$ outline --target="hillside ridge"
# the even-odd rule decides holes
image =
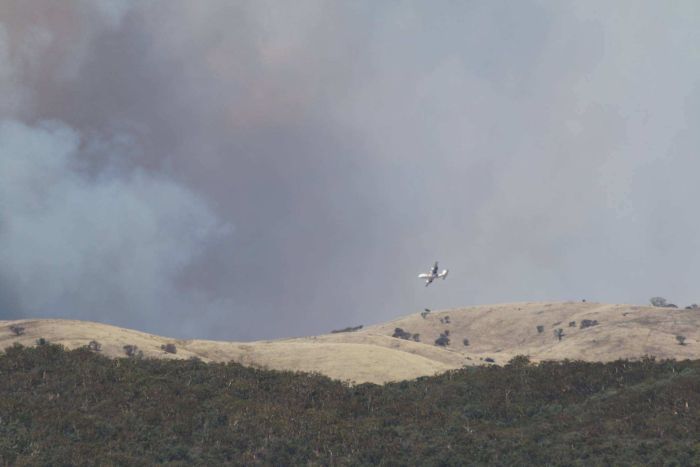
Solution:
[[[624,304],[607,304],[584,302],[522,302],[467,307],[410,314],[350,332],[339,332],[299,338],[246,342],[231,342],[194,339],[175,339],[111,325],[87,321],[55,319],[26,319],[0,322],[0,350],[19,342],[26,346],[34,345],[40,337],[71,349],[87,345],[92,340],[100,342],[102,354],[114,358],[125,356],[124,346],[134,346],[148,358],[184,359],[197,358],[207,362],[233,361],[253,367],[321,373],[335,379],[359,383],[367,382],[380,383],[417,378],[467,366],[487,363],[504,364],[517,355],[528,355],[532,361],[561,360],[610,361],[623,358],[633,359],[648,356],[664,359],[700,359],[700,311]],[[20,336],[11,330],[11,325],[24,328]],[[168,344],[174,345],[176,353],[164,351]]]

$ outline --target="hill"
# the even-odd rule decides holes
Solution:
[[[166,359],[110,359],[82,348],[67,352],[55,344],[30,347],[11,346],[0,357],[0,465],[209,465],[696,465],[700,455],[700,361],[618,361],[606,363],[544,362],[535,365],[520,357],[507,364],[469,367],[415,380],[383,385],[348,385],[323,376],[251,368],[232,363],[225,364]]]
[[[241,343],[200,340],[179,340],[98,323],[68,320],[32,320],[0,321],[0,349],[14,344],[33,345],[39,337],[72,349],[86,345],[93,339],[101,344],[101,354],[114,358],[124,356],[124,345],[137,346],[145,358],[186,359],[196,357],[206,362],[235,362],[254,367],[319,373],[344,381],[381,383],[410,379],[486,362],[504,364],[517,355],[528,355],[532,361],[555,360],[611,361],[619,359],[635,359],[646,355],[664,359],[700,359],[700,311],[640,306],[569,302],[556,303],[539,302],[480,306],[423,313],[414,313],[389,322],[374,325],[350,332],[340,332],[310,337]],[[10,326],[24,327],[24,333],[18,336],[10,330]],[[450,340],[445,346],[435,345],[441,334]],[[169,344],[174,344],[176,353],[167,353],[162,347]],[[675,337],[680,335],[686,338],[683,346]],[[560,340],[554,333],[558,328],[563,332]]]

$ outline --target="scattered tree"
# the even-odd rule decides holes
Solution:
[[[448,336],[450,335],[450,331],[449,330],[445,330],[442,334],[446,335],[444,336]]]
[[[420,342],[420,335],[419,333],[415,333],[414,335],[413,333],[412,339],[416,342]]]
[[[143,356],[143,352],[135,345],[124,345],[123,349],[126,355],[130,358],[142,358]]]
[[[363,328],[363,325],[359,325],[357,326],[352,327],[348,327],[338,330],[332,330],[331,333],[336,333],[353,332],[357,331]]]
[[[90,341],[87,347],[88,349],[92,351],[97,352],[101,351],[101,344],[98,342],[94,340]]]
[[[401,328],[397,327],[394,332],[392,336],[392,337],[401,339],[408,340],[412,339],[412,334],[409,332],[405,331]]]
[[[564,336],[564,332],[562,328],[557,328],[554,332],[555,337],[557,337],[560,342]]]
[[[44,338],[42,337],[36,340],[36,344],[39,346],[42,346],[48,344],[48,341]]]
[[[176,348],[175,344],[171,343],[167,343],[169,344],[165,344],[161,345],[161,349],[167,353],[176,354],[177,351]]]
[[[542,333],[544,330],[544,326],[542,325],[537,325],[536,328],[538,333]]]
[[[650,300],[651,305],[655,307],[664,307],[667,305],[667,301],[665,298],[661,297],[652,297]]]
[[[576,325],[576,321],[572,321],[570,322],[569,323],[569,327],[574,327],[575,329]]]
[[[599,324],[597,320],[592,320],[584,319],[586,320],[582,320],[580,324],[580,329],[586,329],[584,328],[595,326]]]
[[[448,346],[450,342],[450,340],[448,336],[444,334],[441,334],[435,341],[435,345],[441,346],[444,347]]]
[[[678,340],[679,345],[685,345],[685,343],[686,337],[681,335],[677,335],[676,338],[677,342]]]
[[[21,326],[17,325],[10,325],[9,327],[10,331],[16,335],[17,336],[23,335],[25,331],[25,328]]]
[[[484,359],[485,362],[494,363],[495,363],[495,360],[493,358],[489,357],[488,357]]]
[[[463,345],[465,346],[469,346],[469,340],[466,338],[464,338],[463,341]]]
[[[450,324],[450,318],[447,314],[444,318],[444,323],[446,324]]]
[[[426,319],[427,315],[432,311],[426,307],[422,313],[421,311],[421,317],[424,319]]]
[[[700,308],[697,304],[694,303],[690,305],[685,307],[686,310],[695,310],[699,308]]]

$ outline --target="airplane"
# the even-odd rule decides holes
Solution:
[[[440,278],[444,280],[447,276],[449,271],[445,269],[438,273],[438,262],[436,261],[430,271],[430,273],[422,273],[418,275],[418,278],[425,279],[426,281],[426,287],[432,283],[436,278]]]

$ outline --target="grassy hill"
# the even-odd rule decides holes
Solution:
[[[681,361],[549,362],[532,365],[523,357],[506,364],[463,368],[431,377],[382,385],[363,384],[353,386],[318,375],[257,369],[240,365],[166,359],[110,359],[82,348],[68,352],[53,344],[27,348],[13,345],[0,355],[0,465],[151,465],[165,463],[172,465],[679,465],[695,465],[700,457],[700,361]]]
[[[342,381],[382,383],[410,379],[491,361],[502,365],[517,355],[528,355],[533,361],[569,359],[591,361],[611,361],[624,358],[633,359],[648,355],[659,358],[700,359],[700,311],[639,306],[570,302],[556,303],[540,302],[480,306],[431,312],[427,314],[414,313],[389,322],[365,327],[355,331],[300,338],[250,342],[223,342],[200,340],[179,340],[92,322],[65,320],[34,320],[0,321],[0,349],[16,344],[33,345],[39,337],[72,349],[87,345],[92,339],[100,343],[103,355],[115,358],[124,356],[124,345],[136,346],[146,358],[185,359],[196,357],[206,362],[237,362],[252,367],[320,373]],[[23,326],[24,334],[15,336],[9,326]],[[434,342],[447,333],[448,344],[441,347]],[[161,348],[169,343],[175,346],[176,353],[168,353]],[[394,337],[397,327],[401,330],[405,339]],[[683,346],[676,340],[679,334],[686,338]],[[562,329],[561,341],[553,332]]]

